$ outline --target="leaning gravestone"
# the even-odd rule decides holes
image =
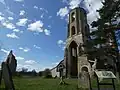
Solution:
[[[14,75],[16,70],[17,64],[17,60],[16,60],[14,55],[13,54],[12,50],[11,50],[6,60],[6,62],[8,65],[12,75]]]
[[[2,62],[2,72],[3,70],[2,74],[4,81],[6,90],[15,90],[12,78],[12,75],[8,66],[9,65],[4,62]]]

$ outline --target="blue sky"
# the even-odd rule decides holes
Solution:
[[[98,9],[103,5],[99,2],[102,0],[95,0],[97,1],[91,0],[42,0],[0,0],[0,46],[1,44],[0,58],[1,62],[5,60],[9,51],[13,49],[14,54],[16,57],[18,63],[17,68],[17,70],[19,70],[23,67],[27,68],[30,70],[35,69],[38,71],[43,70],[46,68],[51,68],[55,66],[58,62],[62,60],[64,55],[64,49],[67,32],[68,14],[70,10],[78,6],[83,7],[88,11],[88,21],[89,25],[93,20],[96,20],[99,16],[97,12],[96,13],[96,9]]]

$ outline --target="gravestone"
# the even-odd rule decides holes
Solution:
[[[14,75],[16,70],[17,64],[17,60],[16,60],[14,55],[13,54],[12,50],[11,50],[7,58],[5,63],[8,64],[10,70],[12,74],[13,75]]]
[[[2,76],[2,70],[0,70],[0,84],[1,86]]]
[[[2,62],[2,72],[3,70],[2,74],[5,85],[6,90],[15,90],[12,78],[12,75],[8,66],[9,65],[4,62]]]
[[[79,73],[78,82],[78,88],[82,88],[84,90],[85,89],[86,90],[90,90],[91,88],[90,83],[91,85],[90,81],[90,77],[89,72],[84,71]]]

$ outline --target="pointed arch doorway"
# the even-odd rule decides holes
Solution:
[[[69,53],[68,51],[69,55],[69,60],[70,64],[69,71],[70,77],[77,77],[78,73],[77,60],[78,62],[77,49],[78,45],[77,44],[75,41],[72,41],[69,46]]]

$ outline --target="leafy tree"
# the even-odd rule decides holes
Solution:
[[[37,75],[37,71],[36,73],[35,69],[32,70],[32,75],[35,76]]]
[[[104,0],[104,2],[102,2],[103,6],[103,7],[96,11],[99,12],[100,18],[99,17],[97,21],[93,21],[91,24],[92,28],[96,28],[96,30],[91,33],[90,32],[90,36],[93,38],[88,42],[89,44],[88,43],[89,47],[90,48],[92,48],[87,52],[90,53],[92,55],[96,56],[95,57],[104,55],[108,56],[111,55],[116,58],[116,55],[118,58],[118,52],[116,40],[117,40],[115,36],[115,30],[116,30],[120,29],[120,21],[119,23],[120,17],[120,0]],[[111,39],[111,43],[110,41]]]
[[[43,73],[43,76],[46,78],[51,78],[52,76],[51,77],[51,73],[50,69],[46,68]]]
[[[93,39],[91,39],[89,43],[90,43],[92,49],[94,47],[95,49],[93,50],[97,49],[98,50],[106,46],[107,47],[109,47],[110,50],[111,45],[110,48],[109,45],[106,45],[106,42],[108,42],[108,37],[112,37],[113,40],[114,38],[114,42],[112,43],[116,43],[115,40],[114,30],[118,29],[119,27],[120,29],[120,22],[119,24],[118,19],[120,15],[120,0],[104,0],[106,1],[101,3],[103,3],[103,7],[99,10],[96,11],[99,12],[100,18],[99,17],[97,21],[93,21],[91,25],[94,29],[95,26],[96,30],[97,31],[93,31],[90,35],[93,37],[96,37]],[[107,36],[109,35],[110,32],[111,34],[111,36]],[[96,47],[99,46],[99,48]]]
[[[22,71],[20,71],[24,73],[28,71],[28,69],[26,68],[22,68]]]

